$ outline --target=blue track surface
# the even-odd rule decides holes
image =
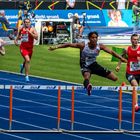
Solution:
[[[13,114],[12,129],[17,130],[42,130],[57,129],[57,90],[23,90],[14,90],[13,99]],[[74,130],[98,130],[102,131],[118,129],[118,93],[114,91],[93,91],[91,96],[86,95],[85,91],[75,91],[75,115]],[[140,140],[140,134],[126,134],[128,133],[120,134],[76,134],[64,133],[60,134],[36,133],[0,133],[0,140],[62,140],[108,140],[116,140],[120,139],[131,140]],[[71,128],[71,91],[63,90],[61,94],[61,117],[60,128],[70,130]],[[0,129],[9,129],[9,90],[0,90]],[[123,118],[122,125],[122,129],[130,130],[132,129],[131,116],[131,105],[132,107],[131,99],[131,95],[124,93],[123,96],[123,112],[122,116]],[[28,84],[24,82],[24,76],[5,72],[0,72],[0,85],[18,84],[21,85]],[[64,82],[34,77],[30,77],[30,84],[47,85],[72,85],[72,84]],[[140,130],[140,113],[136,113],[136,117],[135,130]]]

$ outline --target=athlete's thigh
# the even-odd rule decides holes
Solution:
[[[106,68],[103,67],[97,63],[92,64],[90,67],[92,75],[93,74],[95,74],[100,76],[105,77],[111,73],[111,71]]]

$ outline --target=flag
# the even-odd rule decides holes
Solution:
[[[112,47],[112,50],[118,54],[122,55],[124,48],[122,48]],[[111,61],[114,62],[114,61],[117,62],[119,61],[119,59],[113,56],[112,57]]]

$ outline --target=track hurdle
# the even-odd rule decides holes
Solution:
[[[61,104],[61,87],[59,85],[58,90],[58,110],[57,123],[57,129],[59,132],[60,128],[60,116],[61,106],[60,108]]]
[[[139,131],[134,131],[135,119],[135,97],[136,90],[140,90],[140,87],[136,87],[124,86],[123,87],[119,86],[93,86],[93,90],[100,90],[115,91],[119,91],[119,108],[118,117],[119,127],[118,131],[114,130],[110,131],[83,131],[78,131],[74,130],[74,91],[77,90],[84,90],[84,88],[83,86],[67,85],[69,86],[62,85],[56,86],[58,85],[0,85],[0,89],[10,89],[10,93],[9,110],[9,130],[2,130],[0,131],[11,132],[37,132],[42,133],[40,132],[52,133],[53,131],[57,133],[57,132],[62,133],[60,132],[71,133],[140,133]],[[23,89],[34,90],[38,89],[49,90],[57,90],[58,92],[58,103],[57,126],[57,130],[36,130],[12,130],[12,106],[13,90],[15,89],[19,89],[17,90]],[[121,129],[122,117],[122,91],[125,90],[132,90],[133,95],[132,98],[132,131],[123,130]],[[61,90],[69,90],[73,91],[71,93],[71,130],[64,130],[60,128],[61,112]]]
[[[118,112],[118,118],[119,126],[119,130],[121,130],[122,118],[122,87],[120,87],[119,93],[119,97],[118,101],[119,99]]]
[[[132,131],[134,131],[135,119],[135,106],[136,100],[135,102],[136,97],[135,99],[136,95],[136,91],[134,86],[132,92]]]
[[[13,88],[14,87],[10,86],[10,92],[9,105],[9,130],[13,129],[12,128],[12,121],[13,111],[12,113],[13,109]]]

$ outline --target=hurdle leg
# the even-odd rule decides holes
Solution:
[[[58,90],[58,109],[57,116],[58,114],[57,119],[57,128],[59,132],[60,129],[60,113],[61,99],[61,89],[59,85]]]
[[[73,132],[74,126],[74,86],[72,86],[72,90],[71,101],[71,129]]]
[[[119,129],[120,130],[121,130],[122,120],[122,87],[120,87],[119,92],[119,102],[118,115]]]
[[[13,88],[14,87],[10,86],[10,92],[9,105],[9,130],[13,129],[12,128],[12,114],[13,116],[12,111],[13,106],[12,108],[13,104]]]
[[[135,87],[133,87],[132,94],[132,131],[134,131],[135,119],[135,109],[136,97],[135,99],[136,95],[136,91]]]

